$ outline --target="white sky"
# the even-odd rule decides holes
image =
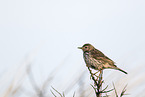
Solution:
[[[36,74],[41,72],[41,76],[45,76],[42,80],[46,78],[51,70],[60,64],[65,60],[65,69],[64,66],[61,73],[63,76],[67,75],[65,71],[69,70],[70,72],[75,70],[79,70],[80,67],[84,66],[82,69],[85,69],[85,64],[84,64],[82,56],[82,51],[78,50],[77,47],[81,46],[85,43],[90,43],[100,50],[104,52],[107,56],[111,58],[118,64],[117,66],[129,72],[131,67],[137,67],[138,63],[145,64],[144,60],[145,56],[145,0],[1,0],[0,3],[0,60],[1,58],[0,65],[0,75],[4,74],[12,68],[16,67],[22,63],[28,55],[38,49],[37,54],[34,58],[33,63],[34,67],[33,68]],[[70,58],[65,58],[68,56]]]

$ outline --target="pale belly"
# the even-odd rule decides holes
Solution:
[[[84,54],[84,59],[87,66],[88,67],[89,67],[96,70],[103,70],[104,66],[103,68],[103,63],[99,60],[97,60],[89,56],[89,54]]]

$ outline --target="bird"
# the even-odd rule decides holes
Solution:
[[[83,53],[83,57],[87,67],[89,68],[93,68],[92,69],[100,71],[100,72],[105,69],[113,69],[118,70],[126,74],[127,74],[127,72],[119,68],[114,64],[116,63],[101,52],[101,51],[95,48],[95,47],[88,43],[84,44],[82,47],[78,47],[78,49],[82,49]]]

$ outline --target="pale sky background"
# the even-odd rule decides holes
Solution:
[[[0,67],[1,82],[5,83],[3,87],[13,79],[13,77],[16,73],[16,69],[23,64],[33,64],[32,68],[35,78],[38,84],[44,81],[50,73],[54,69],[61,64],[63,64],[62,68],[58,72],[51,85],[52,86],[61,91],[65,91],[65,83],[69,82],[68,80],[72,79],[72,76],[83,71],[88,70],[86,69],[82,54],[82,51],[77,49],[78,46],[81,46],[85,43],[90,43],[103,52],[109,57],[117,63],[117,66],[123,69],[129,73],[127,76],[117,71],[112,70],[112,71],[107,70],[104,72],[111,72],[116,73],[124,77],[129,76],[126,83],[132,83],[129,81],[137,80],[139,75],[145,74],[145,54],[145,0],[1,0],[0,3],[0,59],[1,59],[0,63],[1,69]],[[145,90],[145,84],[141,83],[142,84],[136,86],[139,91],[137,93],[142,93],[143,89]],[[128,92],[134,96],[139,95],[134,93],[135,90],[131,90]],[[134,71],[136,67],[140,71]],[[89,85],[91,82],[85,82]],[[137,73],[132,74],[133,71]],[[145,82],[145,78],[142,80]],[[9,82],[5,82],[6,79]],[[1,89],[0,91],[6,91]],[[59,79],[60,81],[56,83]],[[62,85],[64,87],[59,87]]]

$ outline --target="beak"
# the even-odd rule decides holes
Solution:
[[[78,49],[82,49],[82,47],[78,47]]]

